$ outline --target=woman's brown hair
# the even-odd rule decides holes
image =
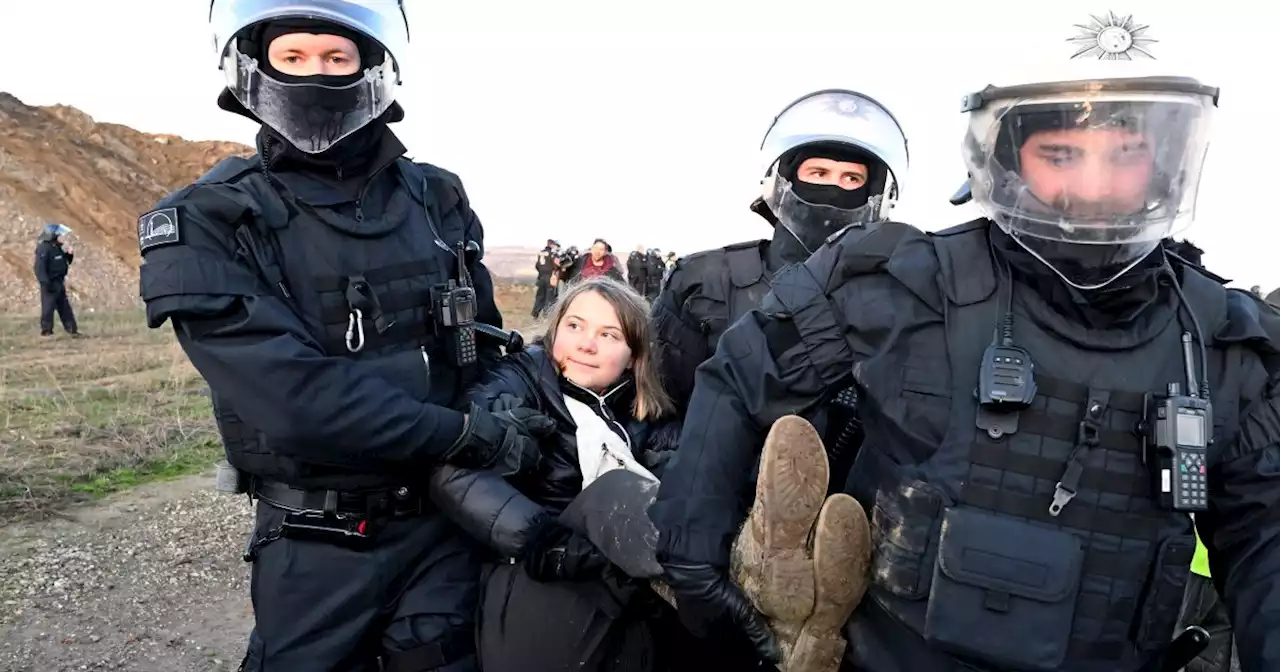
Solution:
[[[632,353],[632,369],[636,387],[635,399],[632,410],[634,417],[639,420],[656,419],[672,412],[674,407],[660,380],[655,352],[651,346],[652,336],[649,318],[649,305],[645,298],[623,283],[608,277],[600,276],[575,282],[564,287],[556,301],[547,313],[547,321],[543,334],[535,341],[542,343],[549,353],[553,352],[557,328],[574,300],[585,293],[594,292],[611,305],[617,314],[625,340]]]

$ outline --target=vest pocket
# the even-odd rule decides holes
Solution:
[[[1195,538],[1191,535],[1169,537],[1161,543],[1145,590],[1134,640],[1139,649],[1146,651],[1157,650],[1167,647],[1174,633],[1189,575],[1189,570],[1195,550]]]
[[[896,596],[912,600],[923,599],[929,592],[933,554],[929,553],[935,539],[943,502],[942,494],[926,483],[916,481],[890,491],[877,491],[871,521],[874,553],[872,574],[874,584]]]
[[[1026,670],[1056,670],[1067,655],[1085,553],[1079,538],[1069,533],[1035,526],[1022,521],[971,509],[949,508],[944,515],[924,630],[925,640],[941,649],[1004,667]]]

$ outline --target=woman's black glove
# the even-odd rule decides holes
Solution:
[[[716,630],[729,625],[745,634],[751,642],[760,658],[771,664],[778,664],[782,658],[776,639],[766,621],[754,606],[730,580],[725,570],[711,565],[694,563],[684,564],[663,563],[664,580],[675,596],[677,612],[682,623],[696,636],[706,637]]]
[[[523,560],[524,567],[529,576],[540,582],[584,580],[598,576],[610,563],[591,542],[581,535],[561,525],[553,519],[546,522],[527,545]]]

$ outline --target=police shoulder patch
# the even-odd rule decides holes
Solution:
[[[181,238],[179,217],[177,208],[170,207],[156,210],[146,213],[138,219],[138,235],[140,253],[156,247],[180,243]]]

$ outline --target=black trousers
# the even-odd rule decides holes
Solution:
[[[371,521],[372,541],[366,548],[349,547],[324,541],[277,537],[286,512],[259,501],[253,543],[258,543],[251,576],[251,594],[256,621],[242,669],[247,672],[377,672],[384,669],[399,672],[478,672],[473,632],[481,565],[475,547],[439,514]]]
[[[41,308],[40,327],[41,333],[53,333],[53,318],[56,311],[64,329],[67,333],[78,333],[77,322],[64,285],[57,284],[55,285],[41,286]]]
[[[535,297],[532,310],[532,317],[539,318],[554,300],[555,294],[550,286],[550,279],[545,279],[539,278],[536,283]]]

